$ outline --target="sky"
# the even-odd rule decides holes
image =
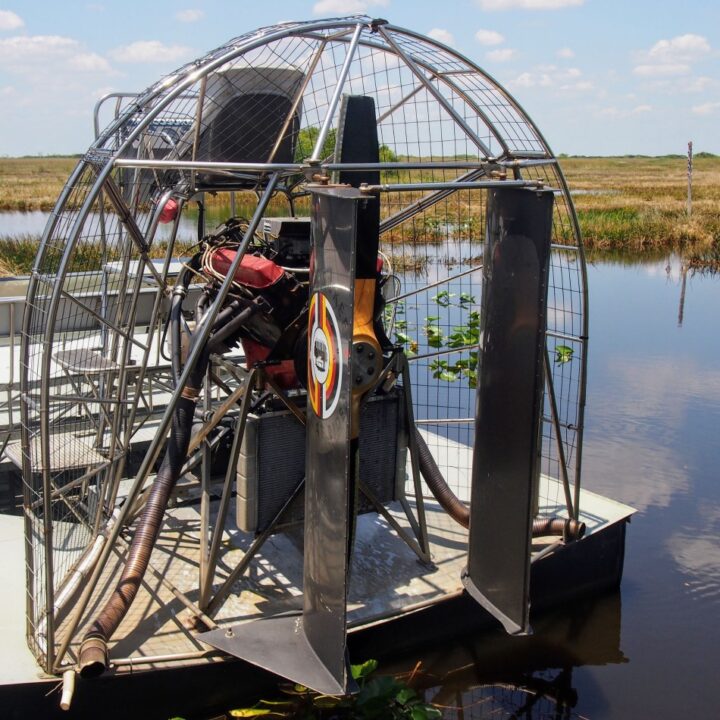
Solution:
[[[166,73],[245,32],[283,20],[304,20],[364,13],[435,38],[468,57],[501,83],[529,113],[556,154],[611,155],[684,153],[692,139],[695,151],[720,152],[720,2],[713,0],[439,0],[249,0],[136,0],[87,2],[83,0],[0,0],[0,155],[11,156],[83,153],[93,141],[92,112],[99,97],[111,91],[140,92]]]

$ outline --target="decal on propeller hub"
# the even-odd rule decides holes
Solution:
[[[336,317],[330,301],[322,293],[318,292],[312,297],[309,313],[308,338],[308,389],[312,408],[316,415],[323,419],[329,418],[335,410],[339,400],[341,385],[341,353],[340,333]]]

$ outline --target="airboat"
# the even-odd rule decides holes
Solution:
[[[352,691],[347,647],[402,626],[404,637],[448,636],[478,623],[500,623],[511,634],[531,633],[531,611],[619,584],[630,508],[580,488],[588,333],[585,261],[577,220],[563,173],[542,135],[513,97],[478,66],[447,46],[382,20],[360,17],[277,24],[247,33],[168,75],[140,94],[110,94],[96,106],[96,140],[75,168],[50,216],[23,300],[12,306],[21,344],[7,343],[11,382],[6,383],[4,462],[23,473],[23,516],[2,518],[4,536],[24,546],[24,563],[2,589],[2,605],[25,617],[8,629],[15,683],[64,678],[67,706],[74,678],[162,677],[232,659],[238,678],[256,666],[326,694]]]

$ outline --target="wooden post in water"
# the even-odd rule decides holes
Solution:
[[[687,180],[687,214],[690,218],[692,214],[692,192],[693,150],[693,145],[692,141],[688,141]]]

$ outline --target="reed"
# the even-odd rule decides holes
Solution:
[[[560,163],[572,192],[585,244],[591,250],[638,251],[668,250],[707,253],[720,247],[720,157],[702,154],[695,157],[694,170],[692,217],[686,213],[686,159],[681,156],[657,157],[560,157]],[[50,210],[78,158],[42,157],[38,158],[0,158],[0,211]],[[412,243],[432,244],[445,242],[449,237],[470,241],[482,239],[483,195],[477,192],[472,198],[470,217],[467,206],[448,202],[385,234],[383,240],[389,244]],[[2,239],[3,266],[27,268],[28,239]],[[227,194],[207,195],[205,203],[211,217],[226,217],[231,213]],[[254,195],[238,193],[235,213],[250,216],[255,205]],[[270,214],[285,215],[291,213],[287,201],[280,196],[271,203]],[[431,180],[430,173],[398,173],[397,181]],[[390,213],[412,198],[396,196],[386,211]],[[296,204],[296,214],[309,213],[309,200],[303,197]]]
[[[661,249],[676,250],[707,251],[720,244],[720,157],[703,155],[694,159],[692,216],[687,215],[687,193],[686,158],[679,156],[654,158],[642,157],[600,158],[560,158],[560,163],[572,192],[585,244],[590,249],[603,249],[640,251]]]
[[[23,158],[0,158],[0,211],[30,211],[35,210],[48,211],[52,209],[59,194],[78,160],[74,157],[27,157]]]

